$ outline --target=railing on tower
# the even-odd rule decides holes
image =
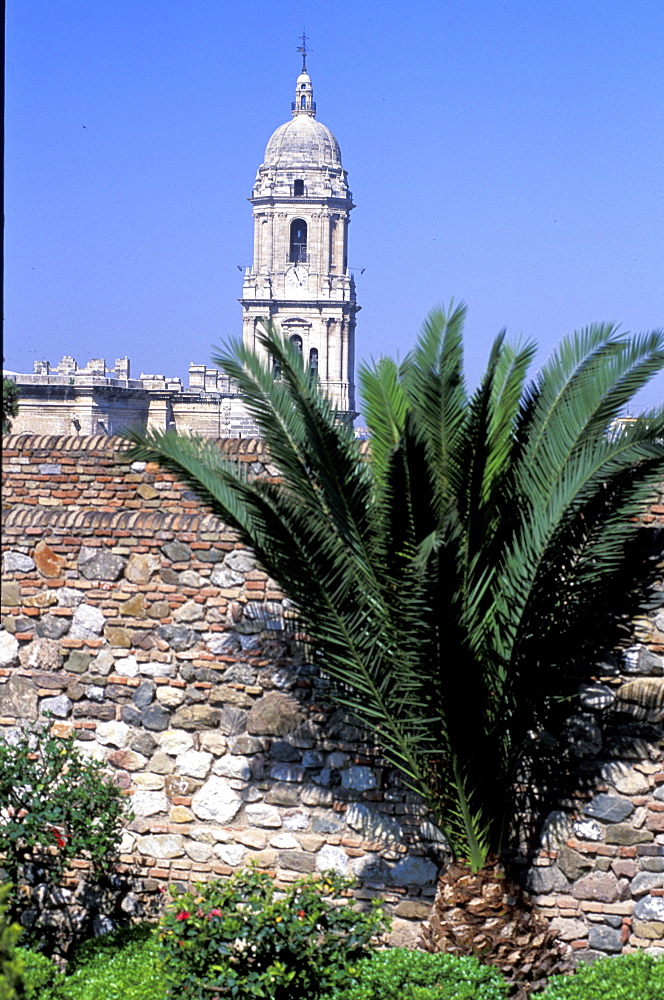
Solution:
[[[286,258],[287,263],[310,263],[310,256],[307,250],[307,244],[291,244],[288,252]]]
[[[306,110],[310,110],[316,113],[316,102],[311,102],[309,106]],[[297,102],[293,101],[291,104],[291,110],[294,111],[298,108]]]

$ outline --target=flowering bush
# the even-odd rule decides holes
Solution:
[[[0,741],[0,852],[3,856],[2,866],[13,883],[20,884],[24,862],[35,859],[56,879],[72,857],[87,858],[97,871],[107,870],[116,860],[123,822],[129,817],[121,790],[109,780],[99,762],[84,758],[74,746],[74,737],[58,738],[44,729],[24,732],[16,742]]]
[[[74,745],[74,737],[59,738],[43,727],[23,730],[12,742],[0,740],[0,866],[14,885],[10,911],[26,925],[24,940],[28,945],[48,954],[66,954],[76,940],[86,933],[94,917],[90,909],[86,918],[57,921],[47,911],[53,891],[60,883],[63,872],[73,858],[89,861],[90,869],[86,876],[104,885],[107,897],[114,875],[111,870],[116,861],[123,823],[129,816],[126,799],[116,784],[112,783],[99,762],[85,758]],[[46,891],[34,892],[36,885],[44,887]]]
[[[252,869],[237,873],[226,880],[198,884],[193,892],[180,893],[171,887],[172,901],[160,923],[160,937],[168,997],[207,1000],[263,998],[270,1000],[312,1000],[342,988],[354,981],[354,963],[368,953],[372,942],[389,928],[380,903],[374,900],[368,909],[357,910],[351,895],[352,882],[328,872],[321,879],[300,879],[280,892],[267,874]]]

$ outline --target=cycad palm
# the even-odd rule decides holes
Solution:
[[[535,381],[525,385],[535,346],[511,346],[497,337],[481,385],[469,395],[462,376],[464,307],[431,313],[415,348],[400,365],[384,358],[360,371],[370,441],[366,452],[309,377],[295,348],[267,326],[257,355],[238,345],[218,362],[240,387],[282,478],[279,483],[249,481],[213,442],[157,433],[132,435],[134,458],[157,460],[186,478],[252,549],[295,604],[339,704],[374,732],[387,758],[426,802],[456,856],[479,870],[490,852],[500,852],[511,809],[514,772],[528,742],[528,732],[544,725],[580,623],[601,597],[605,584],[620,566],[633,521],[664,474],[664,414],[661,409],[613,431],[610,424],[634,394],[664,365],[664,336],[660,333],[621,338],[611,326],[593,326],[565,340]]]

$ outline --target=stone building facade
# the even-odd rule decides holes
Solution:
[[[292,121],[280,126],[270,138],[253,188],[254,258],[244,277],[242,297],[244,344],[255,349],[262,320],[272,319],[301,352],[312,375],[317,378],[344,419],[354,418],[354,371],[356,298],[354,281],[347,263],[348,223],[353,203],[336,138],[317,120],[311,80],[304,67],[297,79]],[[68,355],[53,369],[48,361],[35,362],[33,374],[3,373],[20,385],[19,411],[11,426],[15,433],[70,435],[118,434],[131,425],[219,438],[256,436],[256,429],[234,384],[214,367],[190,364],[188,387],[184,388],[180,378],[144,374],[131,380],[129,358],[117,359],[113,369],[107,369],[105,359],[93,359],[82,368]]]
[[[214,438],[247,437],[255,435],[256,429],[230,379],[216,368],[194,364],[190,365],[188,386],[184,388],[180,379],[142,373],[139,378],[131,379],[129,358],[117,359],[113,369],[107,368],[105,359],[93,359],[81,368],[72,356],[66,356],[53,368],[47,361],[36,362],[31,376],[4,371],[5,376],[14,380],[20,387],[18,416],[12,419],[12,431],[19,434],[92,436],[97,434],[116,435],[131,427],[171,430]]]
[[[58,733],[74,732],[81,749],[104,761],[129,796],[136,816],[125,834],[121,861],[134,880],[135,898],[158,897],[158,886],[227,874],[253,861],[283,882],[327,868],[358,875],[357,898],[383,897],[395,916],[394,941],[414,944],[431,903],[445,848],[417,798],[405,790],[366,733],[356,730],[329,701],[324,681],[289,632],[288,606],[279,590],[227,528],[170,474],[153,465],[127,464],[112,438],[13,436],[4,439],[3,629],[0,633],[0,730],[3,737],[51,712]],[[643,515],[644,559],[651,572],[624,643],[590,668],[555,747],[555,772],[560,780],[558,801],[538,828],[538,841],[526,858],[524,876],[538,906],[579,958],[664,946],[664,564],[664,496]],[[276,475],[260,441],[228,440],[219,445],[247,465],[248,475]]]

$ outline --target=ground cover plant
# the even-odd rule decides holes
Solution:
[[[23,965],[25,1000],[164,1000],[166,987],[162,973],[155,927],[144,924],[122,930],[87,941],[77,949],[65,972],[59,972],[54,962],[42,954],[25,949],[18,949]]]
[[[356,983],[334,994],[334,1000],[505,1000],[509,994],[509,986],[497,970],[480,964],[477,958],[469,956],[462,957],[440,954],[432,954],[400,948],[392,948],[372,954],[355,964],[353,971]]]
[[[538,963],[538,979],[556,970],[559,955],[541,948],[542,928],[534,921],[513,922],[528,900],[506,889],[505,873],[495,862],[510,845],[506,836],[521,811],[515,795],[515,775],[537,755],[540,738],[561,723],[566,699],[577,696],[579,661],[590,651],[589,624],[624,607],[624,569],[628,543],[637,530],[637,517],[664,478],[664,407],[622,424],[614,423],[631,399],[664,365],[664,333],[622,335],[613,324],[597,324],[565,338],[534,380],[527,376],[537,348],[497,336],[478,388],[468,392],[463,375],[463,307],[432,311],[413,350],[399,363],[385,357],[360,369],[363,409],[370,434],[366,453],[312,378],[297,347],[266,322],[256,352],[238,343],[216,360],[239,387],[281,478],[277,483],[250,477],[212,441],[156,432],[130,432],[130,459],[157,461],[183,478],[240,536],[298,609],[299,622],[340,706],[376,735],[384,754],[426,802],[457,863],[441,879],[441,924],[455,921],[453,948],[461,952],[493,951],[482,926],[477,939],[478,896],[464,921],[462,899],[468,873],[480,873],[495,941],[508,926],[520,944],[498,961],[517,976],[524,952],[553,955],[551,963]],[[452,908],[443,895],[447,879]]]
[[[664,955],[658,957],[640,952],[632,954],[601,959],[590,965],[581,965],[574,975],[552,977],[545,991],[537,996],[542,1000],[662,1000],[664,996]]]
[[[42,1000],[42,998],[48,998],[59,974],[57,967],[54,961],[41,953],[26,948],[18,947],[17,952],[22,964],[22,972],[24,995],[27,1000]]]
[[[21,926],[11,921],[8,912],[8,904],[11,887],[8,883],[0,887],[0,1000],[15,1000],[21,995],[23,987],[23,962],[16,946],[21,933]]]
[[[168,997],[196,1000],[267,998],[271,1000],[314,1000],[341,988],[353,980],[353,965],[368,952],[390,924],[377,901],[364,909],[358,909],[352,896],[352,881],[329,872],[320,879],[303,878],[278,891],[271,876],[251,868],[224,880],[201,883],[192,891],[181,893],[171,888],[172,900],[160,923],[159,937]]]
[[[0,997],[4,1000],[136,1000],[168,1000],[172,997],[198,996],[213,1000],[229,997],[260,997],[264,1000],[318,996],[320,1000],[505,1000],[514,996],[513,986],[494,968],[481,964],[476,957],[426,953],[399,948],[366,951],[365,956],[348,963],[348,953],[343,947],[327,954],[319,965],[330,962],[318,995],[299,991],[297,975],[285,986],[283,976],[250,978],[252,953],[242,948],[234,949],[244,962],[235,964],[235,979],[217,991],[204,974],[196,983],[194,993],[179,991],[177,963],[171,965],[170,979],[165,970],[159,937],[169,925],[168,919],[159,931],[154,925],[139,925],[90,940],[77,950],[65,973],[58,972],[54,963],[43,955],[14,947],[12,970],[3,963],[0,975]],[[545,1000],[662,1000],[664,996],[664,958],[638,953],[602,959],[591,965],[581,965],[574,975],[553,976],[543,993],[530,994]],[[171,961],[174,942],[166,944],[166,964]],[[183,911],[175,909],[174,920],[179,926],[187,921],[176,917]],[[203,946],[209,959],[211,949],[204,939]]]
[[[52,995],[44,1000],[163,1000],[166,995],[166,985],[161,963],[159,943],[153,926],[141,925],[96,939],[90,940],[80,949],[66,975],[59,977]]]

